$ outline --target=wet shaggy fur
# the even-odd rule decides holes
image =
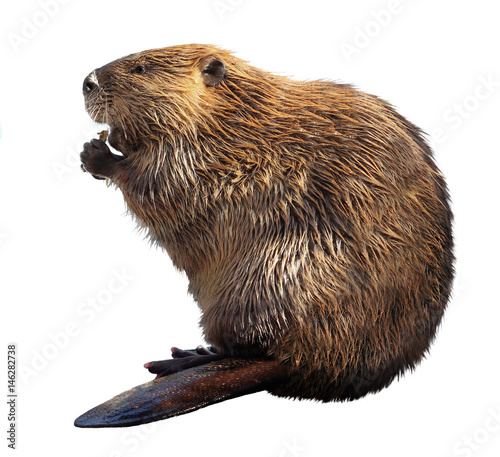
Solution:
[[[202,311],[201,325],[207,341],[225,355],[261,355],[275,359],[287,368],[289,380],[272,391],[276,395],[324,400],[354,399],[387,386],[397,376],[420,361],[432,342],[449,298],[453,271],[451,218],[446,185],[418,128],[403,118],[387,102],[346,85],[323,81],[301,82],[267,73],[214,46],[188,45],[141,52],[113,62],[95,71],[92,77],[99,85],[86,95],[87,110],[95,120],[111,126],[109,142],[125,155],[106,175],[120,188],[132,214],[189,278],[191,291]]]

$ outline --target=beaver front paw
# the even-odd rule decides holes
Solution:
[[[100,139],[93,139],[89,142],[84,144],[84,149],[80,156],[82,164],[81,167],[83,171],[88,172],[96,179],[102,179],[111,178],[116,172],[118,162],[122,160],[123,157],[113,154],[105,142]]]

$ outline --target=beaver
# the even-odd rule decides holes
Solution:
[[[86,107],[93,120],[110,125],[109,144],[122,154],[113,154],[104,140],[92,139],[81,153],[82,168],[98,179],[110,179],[122,192],[129,210],[152,240],[166,250],[176,267],[187,274],[190,292],[202,310],[200,324],[209,347],[188,351],[172,348],[173,359],[148,363],[144,366],[158,376],[142,390],[140,401],[124,394],[82,416],[74,424],[85,427],[132,425],[186,412],[216,401],[264,389],[278,396],[325,401],[357,399],[387,386],[405,371],[414,368],[428,351],[449,300],[454,272],[452,218],[447,187],[421,130],[403,117],[386,101],[346,85],[323,80],[303,82],[268,73],[215,46],[194,44],[144,51],[118,59],[90,73],[82,84]],[[171,406],[154,404],[158,394]]]

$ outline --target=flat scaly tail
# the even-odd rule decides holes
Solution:
[[[264,359],[244,359],[228,358],[191,368],[156,379],[128,390],[93,408],[76,419],[74,425],[82,428],[125,427],[157,421],[183,414],[226,400],[274,387],[287,377],[284,368],[275,361]]]

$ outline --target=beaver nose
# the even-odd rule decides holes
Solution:
[[[90,93],[98,87],[98,82],[97,77],[95,71],[91,73],[85,78],[83,85],[83,93],[86,94]]]

